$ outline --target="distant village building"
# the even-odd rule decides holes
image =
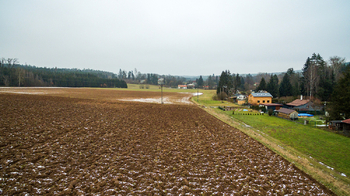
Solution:
[[[278,110],[276,110],[277,116],[281,117],[282,118],[294,120],[297,120],[298,118],[298,113],[297,111],[285,108],[281,108]]]
[[[191,89],[195,88],[195,84],[193,83],[189,84],[187,84],[187,88],[190,89]]]
[[[272,100],[273,96],[269,93],[265,91],[263,92],[259,91],[261,92],[255,93],[251,93],[248,97],[248,104],[254,105],[258,105],[268,103],[272,103]]]
[[[246,99],[247,99],[245,95],[240,94],[236,96],[236,100],[238,105],[242,105],[246,104]]]
[[[187,89],[187,85],[178,85],[178,89]]]
[[[235,94],[231,97],[229,97],[229,100],[233,102],[239,104],[237,105],[242,105],[246,104],[246,100],[247,98],[246,96],[239,93],[239,90],[238,93]]]
[[[293,109],[297,111],[306,113],[309,112],[321,112],[323,110],[323,106],[319,106],[315,105],[312,101],[308,100],[304,100],[301,98],[302,99],[297,99],[291,102],[286,104],[286,105],[289,109]]]

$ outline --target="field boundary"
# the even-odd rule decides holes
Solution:
[[[270,149],[287,160],[292,163],[298,168],[325,186],[334,193],[338,195],[350,195],[350,186],[345,181],[341,180],[341,176],[336,172],[329,169],[325,166],[310,158],[306,155],[300,152],[293,148],[282,143],[276,139],[240,121],[229,116],[222,111],[199,104],[196,101],[192,100],[194,103],[208,113],[225,123],[241,131]]]

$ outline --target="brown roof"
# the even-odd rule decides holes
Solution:
[[[303,100],[297,99],[289,103],[287,103],[287,105],[292,106],[299,106],[304,105],[310,101],[311,100]]]
[[[344,123],[350,124],[350,119],[346,119],[346,120],[341,121]]]
[[[271,104],[262,104],[260,105],[271,106],[283,106],[283,104],[273,103],[269,103]]]
[[[289,109],[283,108],[280,109],[275,111],[286,114],[290,114],[297,111]]]

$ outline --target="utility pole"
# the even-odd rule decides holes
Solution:
[[[161,86],[161,104],[164,104],[163,99],[163,92],[164,78],[159,78],[158,80],[158,84],[162,85]]]
[[[164,104],[163,99],[163,84],[161,84],[161,104]]]

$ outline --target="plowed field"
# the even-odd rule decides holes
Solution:
[[[147,103],[111,101],[98,99],[90,99],[37,95],[0,93],[0,194],[7,195],[25,194],[32,195],[178,195],[260,195],[333,195],[331,192],[287,161],[248,136],[213,117],[194,105],[164,105]]]

